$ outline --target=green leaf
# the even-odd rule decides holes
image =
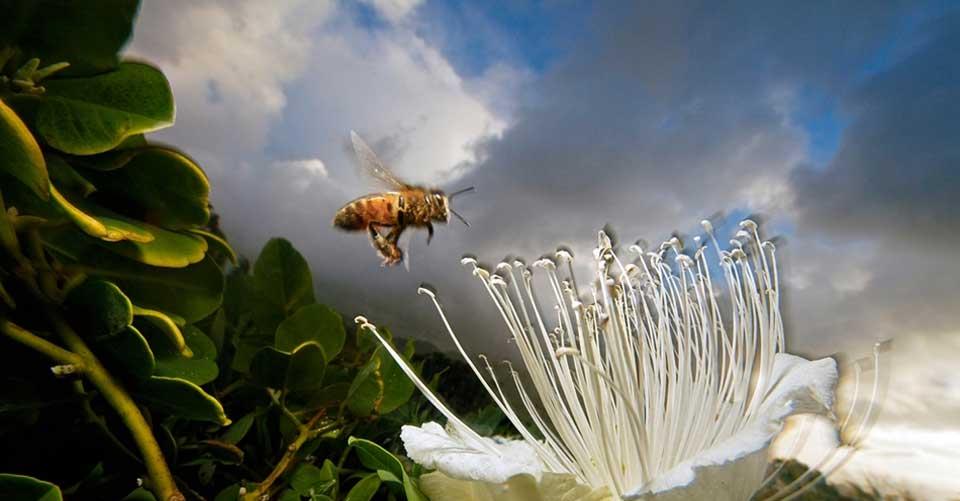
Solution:
[[[210,324],[208,333],[210,338],[213,342],[218,353],[222,352],[227,333],[227,328],[226,315],[224,309],[220,308],[216,312]]]
[[[177,440],[168,426],[161,424],[154,424],[154,434],[159,444],[167,463],[171,466],[177,465],[179,457],[179,446]]]
[[[366,417],[373,413],[377,408],[379,401],[382,396],[383,384],[377,373],[380,363],[380,359],[374,355],[357,373],[347,393],[347,407],[355,416]]]
[[[362,478],[358,483],[353,486],[346,496],[345,501],[368,501],[372,499],[381,485],[381,480],[375,472]]]
[[[379,402],[378,412],[382,414],[388,413],[398,408],[409,400],[415,390],[415,386],[392,357],[383,350],[379,350],[376,355],[381,358],[381,364],[379,370],[379,376],[383,382],[383,389],[382,396]],[[413,341],[409,340],[403,354],[405,359],[409,361],[413,354]]]
[[[91,239],[59,238],[45,233],[44,238],[46,244],[57,253],[68,266],[91,275],[109,279],[118,285],[133,302],[140,306],[180,316],[187,322],[194,322],[203,319],[219,307],[223,290],[223,276],[219,267],[212,259],[208,258],[184,268],[162,268],[150,266],[104,251]]]
[[[156,238],[149,242],[141,242],[129,240],[113,242],[102,241],[97,242],[100,246],[120,255],[152,266],[172,268],[182,268],[198,262],[204,258],[207,248],[206,240],[193,235],[175,232],[127,219],[122,216],[114,216],[113,225],[118,226],[118,221],[128,228],[135,229],[152,235]]]
[[[217,378],[219,371],[216,361],[216,349],[212,340],[194,326],[188,326],[183,329],[183,335],[187,345],[193,353],[193,358],[186,358],[170,343],[165,339],[152,343],[157,359],[155,374],[159,376],[174,377],[184,379],[198,385],[209,383]]]
[[[351,436],[348,440],[348,445],[355,449],[362,464],[367,468],[373,470],[384,470],[389,472],[397,478],[402,478],[404,474],[404,470],[401,462],[391,453],[374,442],[364,439]]]
[[[91,182],[78,172],[68,163],[63,158],[58,155],[49,152],[45,155],[45,159],[50,177],[55,183],[63,189],[79,194],[85,198],[96,191],[96,187]]]
[[[81,158],[75,160],[78,165],[85,167],[85,176],[98,187],[98,199],[108,206],[147,223],[172,229],[184,229],[206,225],[210,217],[209,198],[210,184],[202,169],[191,159],[179,151],[168,147],[151,145],[114,152],[89,159]]]
[[[240,498],[240,484],[232,484],[223,489],[215,496],[214,501],[238,501]]]
[[[153,266],[180,268],[196,263],[204,258],[207,248],[207,241],[201,237],[190,234],[171,231],[116,213],[98,205],[90,200],[63,195],[54,186],[53,199],[59,210],[89,235],[97,238],[94,243],[119,255]],[[65,229],[50,232],[49,238],[78,239]]]
[[[223,308],[229,323],[235,326],[239,326],[242,317],[249,314],[252,310],[255,302],[252,277],[240,269],[234,269],[227,275],[225,286],[223,301]],[[268,334],[273,335],[273,330]]]
[[[169,342],[161,346],[170,346],[178,353],[184,357],[188,358],[193,357],[193,352],[191,348],[188,344],[177,322],[168,315],[162,312],[140,307],[134,304],[133,309],[134,316],[142,318],[138,325],[146,328],[150,332],[158,331]],[[180,324],[184,323],[181,318]]]
[[[0,474],[0,499],[40,501],[62,501],[62,495],[59,487],[54,484],[28,476],[12,474]]]
[[[301,501],[301,496],[295,490],[289,489],[285,489],[280,495],[277,501]]]
[[[12,2],[17,7],[11,14],[11,21],[0,22],[0,27],[6,29],[6,40],[19,48],[24,60],[36,57],[46,64],[64,61],[70,62],[72,66],[63,72],[73,75],[89,75],[114,69],[119,61],[118,54],[130,36],[139,1],[135,0],[98,0],[94,2],[67,2],[60,0],[33,0],[28,2]],[[9,8],[11,2],[5,2],[4,9]]]
[[[300,400],[308,400],[315,395],[321,392],[323,388],[323,380],[326,364],[326,357],[320,345],[311,341],[298,346],[291,355],[286,373],[284,387],[290,393],[290,397]]]
[[[354,447],[357,452],[361,462],[367,468],[378,471],[385,471],[395,479],[400,479],[403,485],[405,494],[408,501],[426,501],[426,499],[416,486],[412,478],[406,473],[401,462],[391,453],[377,444],[368,440],[350,436],[348,440],[349,446]],[[378,475],[381,479],[386,475]]]
[[[330,491],[336,482],[336,468],[330,460],[325,460],[321,469],[309,463],[300,463],[291,475],[291,487],[297,492],[304,496],[320,494]]]
[[[253,335],[244,335],[242,336],[234,336],[232,339],[235,350],[233,358],[231,361],[231,369],[243,373],[249,373],[251,369],[250,367],[253,359],[260,350],[270,345],[271,340],[269,336]]]
[[[67,219],[83,232],[95,238],[107,241],[117,241],[126,239],[144,242],[152,241],[155,237],[143,228],[118,219],[100,209],[97,216],[86,212],[97,207],[79,195],[61,193],[53,183],[49,187],[51,197],[47,200],[40,199],[31,192],[18,189],[21,183],[12,183],[8,188],[5,174],[0,179],[4,185],[4,193],[9,196],[8,204],[17,207],[20,212],[53,220]]]
[[[183,379],[155,376],[137,385],[135,396],[155,409],[169,413],[178,417],[193,420],[211,422],[226,426],[231,422],[226,416],[220,402],[196,385]]]
[[[375,413],[386,414],[396,409],[409,400],[415,390],[415,387],[396,362],[385,351],[378,347],[364,366],[355,376],[348,393],[347,404],[348,409],[355,415],[363,417]],[[408,361],[413,353],[413,343],[409,341],[403,355]],[[384,328],[384,333],[389,336],[389,331]]]
[[[198,229],[190,229],[189,232],[203,238],[207,241],[209,251],[217,252],[221,254],[229,260],[232,265],[237,266],[239,261],[236,253],[227,241],[219,236],[207,231]]]
[[[116,284],[107,281],[98,279],[88,279],[78,286],[72,289],[65,299],[64,307],[71,324],[82,334],[89,337],[111,336],[116,334],[132,323],[133,317],[133,308],[130,300]]]
[[[142,487],[138,487],[138,488],[131,492],[120,501],[156,501],[156,499],[152,493],[148,490]]]
[[[285,386],[287,370],[289,366],[291,355],[268,346],[257,351],[250,362],[249,372],[254,382],[265,387],[277,389],[281,389]]]
[[[279,324],[276,333],[276,347],[283,351],[291,351],[304,342],[311,341],[317,342],[323,349],[328,361],[334,358],[342,349],[345,339],[345,333],[341,316],[334,310],[324,305],[316,304],[310,304],[299,309],[292,315]]]
[[[125,327],[120,333],[108,338],[101,338],[97,343],[98,350],[104,352],[110,364],[122,367],[125,371],[138,380],[145,380],[151,377],[154,373],[156,366],[155,356],[148,342],[139,330],[131,325]]]
[[[0,170],[12,176],[31,189],[34,194],[44,200],[49,199],[49,181],[46,164],[38,143],[19,116],[0,99],[0,156],[3,160],[0,164]]]
[[[35,127],[46,143],[58,150],[77,155],[88,155],[104,152],[117,146],[131,135],[154,131],[172,125],[174,118],[173,98],[168,82],[160,71],[145,63],[123,63],[114,71],[86,78],[71,78],[50,80],[45,84],[46,92],[37,110]]]
[[[254,319],[265,332],[274,332],[281,321],[300,307],[314,302],[314,297],[311,273],[306,261],[286,239],[273,238],[265,245],[254,266],[253,285],[257,301],[254,305]]]
[[[387,483],[392,483],[402,485],[402,480],[394,475],[394,474],[386,470],[377,470],[376,472],[380,478],[382,482]]]
[[[256,412],[252,412],[245,415],[241,418],[233,423],[220,437],[221,441],[232,444],[237,444],[244,438],[252,426],[256,417]]]

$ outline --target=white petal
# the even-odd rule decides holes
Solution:
[[[829,413],[833,403],[833,396],[838,378],[836,361],[831,358],[809,361],[798,356],[782,353],[776,356],[773,369],[773,384],[761,406],[760,414],[765,416],[770,420],[781,420],[789,415],[801,413],[815,413],[820,414]]]
[[[775,360],[772,375],[773,385],[764,398],[757,416],[741,430],[726,440],[681,463],[649,484],[628,493],[624,498],[662,501],[710,499],[719,501],[748,499],[763,481],[768,461],[767,448],[774,437],[781,431],[783,418],[796,413],[827,413],[832,405],[833,393],[837,380],[836,362],[829,358],[812,361],[786,354],[778,354]]]
[[[494,484],[482,481],[454,479],[438,471],[421,476],[419,486],[431,501],[612,501],[613,499],[606,488],[594,490],[576,482],[574,475],[544,473],[539,483],[532,475],[524,474],[511,477],[506,483]]]
[[[539,479],[543,470],[543,466],[533,449],[524,441],[499,438],[481,438],[498,453],[492,454],[472,446],[455,432],[446,430],[434,421],[420,427],[402,426],[401,435],[408,457],[425,468],[438,470],[453,478],[468,480],[479,480],[495,484],[503,483],[517,474],[527,474]]]

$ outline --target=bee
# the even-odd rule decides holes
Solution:
[[[469,228],[469,223],[459,214],[450,207],[450,202],[455,196],[472,191],[473,187],[460,190],[448,196],[442,190],[411,185],[400,180],[381,162],[373,151],[355,132],[351,131],[351,140],[362,172],[392,191],[368,194],[348,202],[337,211],[333,221],[335,227],[348,231],[368,231],[372,245],[383,260],[382,266],[391,266],[403,262],[404,255],[397,243],[406,227],[424,228],[428,231],[427,241],[429,245],[434,233],[433,223],[448,223],[451,213]],[[387,234],[381,232],[389,227]]]

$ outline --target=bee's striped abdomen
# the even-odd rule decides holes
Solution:
[[[396,196],[392,194],[376,194],[359,198],[346,204],[338,211],[334,219],[334,225],[345,230],[362,230],[372,223],[387,226],[397,225],[397,210],[398,206]]]

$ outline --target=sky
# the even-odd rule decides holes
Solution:
[[[730,234],[740,218],[755,217],[768,236],[776,236],[783,281],[789,351],[810,356],[866,356],[876,340],[893,339],[882,369],[889,382],[883,414],[859,454],[839,474],[908,487],[934,499],[960,496],[960,456],[960,377],[960,267],[955,263],[960,230],[954,207],[960,193],[960,5],[954,2],[730,2],[654,1],[599,4],[575,1],[366,0],[350,2],[144,0],[128,55],[157,63],[169,77],[177,102],[177,124],[152,138],[177,145],[200,162],[213,182],[212,202],[233,245],[252,258],[269,237],[285,236],[309,259],[319,298],[351,317],[359,313],[403,336],[420,338],[444,349],[452,347],[429,302],[415,293],[421,281],[435,286],[469,352],[510,357],[506,331],[481,287],[458,262],[468,252],[491,264],[509,256],[536,257],[567,245],[585,268],[598,230],[609,226],[624,245],[640,238],[656,244],[673,234],[695,236],[704,217]],[[478,191],[453,204],[471,223],[441,226],[429,247],[424,232],[407,231],[410,270],[382,267],[364,235],[333,230],[332,216],[344,202],[375,190],[358,174],[348,140],[355,129],[402,179],[450,190],[474,185]]]

